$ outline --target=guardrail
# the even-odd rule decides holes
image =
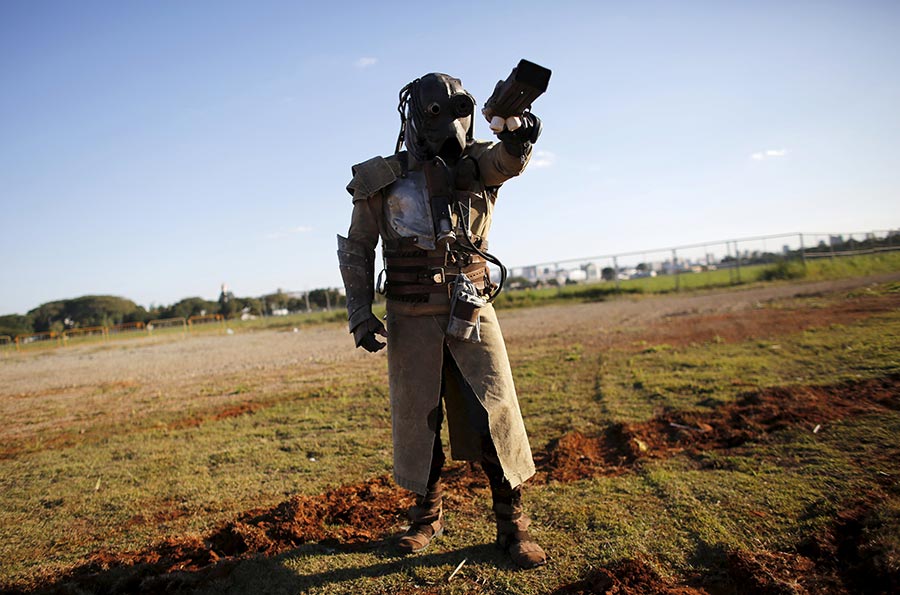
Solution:
[[[528,265],[509,267],[509,278],[523,278],[531,283],[566,283],[588,281],[611,281],[618,287],[621,280],[658,276],[668,281],[669,289],[680,290],[686,284],[694,287],[697,281],[690,278],[687,273],[722,271],[727,270],[730,283],[742,283],[743,268],[761,264],[771,264],[779,259],[799,261],[805,265],[807,259],[842,257],[900,250],[900,230],[875,230],[874,231],[829,233],[825,232],[799,232],[739,238],[576,258],[567,258]]]
[[[157,319],[149,321],[146,326],[149,335],[152,335],[154,331],[157,331],[174,328],[180,326],[182,334],[187,334],[187,322],[185,318],[181,317],[174,317],[176,318],[161,319]]]
[[[99,334],[103,340],[108,340],[108,329],[104,326],[95,326],[93,327],[82,327],[64,330],[61,334],[63,346],[67,346],[70,339],[75,338],[80,338],[98,335]]]
[[[219,331],[224,331],[224,316],[220,314],[216,314],[212,315],[194,315],[187,318],[188,332],[193,332],[194,327],[199,327],[212,325],[216,325],[216,329]]]
[[[65,330],[60,333],[53,331],[23,334],[12,337],[8,335],[0,335],[0,350],[5,351],[14,347],[17,352],[25,348],[51,346],[66,346],[81,339],[89,340],[95,338],[105,341],[115,338],[133,337],[137,335],[150,336],[155,332],[161,332],[174,329],[184,336],[196,327],[215,324],[224,330],[224,318],[221,314],[192,316],[188,318],[180,317],[152,320],[146,323],[138,321],[105,326],[79,327]]]

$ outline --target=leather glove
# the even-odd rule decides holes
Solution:
[[[496,134],[510,154],[516,157],[523,157],[527,152],[533,143],[536,142],[542,131],[542,125],[540,120],[537,116],[530,112],[526,112],[521,117],[522,124],[514,131],[506,129]]]
[[[369,318],[355,327],[352,332],[355,340],[356,347],[361,347],[370,352],[374,353],[384,348],[386,343],[377,340],[376,335],[387,337],[387,332],[381,321],[377,319],[374,315],[370,314]]]

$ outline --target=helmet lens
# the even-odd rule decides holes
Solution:
[[[474,111],[474,101],[470,95],[463,93],[458,93],[450,96],[450,106],[456,118],[466,117],[472,115]]]

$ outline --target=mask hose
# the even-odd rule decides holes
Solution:
[[[501,276],[499,283],[495,291],[491,292],[486,298],[489,303],[493,301],[501,292],[507,278],[507,269],[497,257],[487,252],[484,252],[474,245],[469,232],[470,222],[467,215],[471,213],[471,196],[468,200],[467,211],[465,215],[462,211],[462,204],[457,201],[458,213],[460,220],[465,224],[461,226],[463,230],[465,239],[469,248],[484,259],[499,267]]]

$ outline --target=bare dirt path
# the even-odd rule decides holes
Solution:
[[[109,423],[131,416],[208,407],[225,407],[254,398],[263,398],[282,387],[287,378],[313,378],[348,369],[370,370],[386,352],[373,355],[354,349],[344,325],[330,324],[298,330],[241,332],[230,335],[200,335],[179,339],[132,339],[57,349],[38,353],[12,354],[0,359],[0,413],[9,423],[0,428],[0,441],[12,453],[19,449],[10,445],[45,432],[50,419],[54,430]],[[700,317],[745,311],[749,327],[761,323],[752,311],[768,301],[854,290],[876,283],[900,281],[900,272],[870,277],[819,282],[786,284],[685,294],[616,299],[605,302],[558,305],[516,310],[502,310],[499,314],[510,350],[537,341],[609,341],[617,333],[628,333],[666,319],[675,320],[683,316],[693,325]],[[713,320],[706,332],[712,337],[718,333]],[[771,324],[781,324],[792,315],[786,313]],[[253,391],[242,390],[243,382],[253,383]]]
[[[355,349],[343,325],[323,325],[296,332],[262,331],[223,335],[209,335],[155,343],[142,340],[128,340],[101,346],[87,346],[55,350],[37,355],[13,356],[0,360],[0,396],[61,390],[86,384],[97,385],[127,382],[163,386],[187,379],[200,379],[257,370],[313,367],[371,357]],[[658,319],[674,315],[728,312],[750,308],[771,300],[854,289],[877,283],[900,281],[900,272],[872,277],[761,287],[747,289],[621,299],[585,304],[567,304],[516,310],[500,310],[499,315],[507,341],[522,341],[554,334],[583,334],[585,329],[606,329],[645,325]]]

